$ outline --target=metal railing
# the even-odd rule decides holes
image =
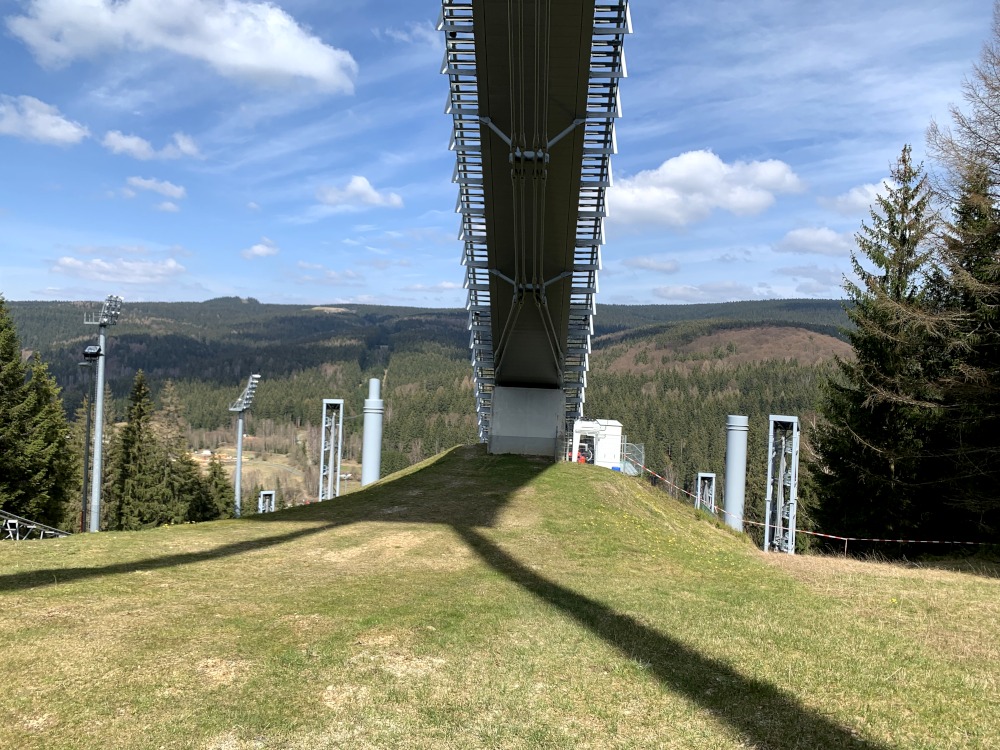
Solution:
[[[2,524],[2,533],[0,533],[0,539],[7,540],[24,540],[32,538],[38,539],[64,537],[69,536],[68,532],[0,510],[0,524]]]

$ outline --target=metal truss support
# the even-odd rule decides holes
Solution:
[[[797,492],[800,434],[799,419],[793,416],[770,415],[769,424],[767,489],[765,509],[764,550],[794,554],[795,548]]]
[[[276,499],[276,491],[272,490],[268,490],[259,492],[258,503],[258,513],[261,514],[275,511]]]
[[[0,511],[0,521],[2,525],[0,529],[0,540],[21,540],[35,538],[40,539],[70,536],[68,532],[22,517],[2,511]]]
[[[596,298],[607,209],[604,192],[612,183],[610,158],[617,150],[613,124],[620,115],[619,80],[627,76],[622,39],[632,31],[628,0],[599,0],[595,3],[586,109],[563,131],[549,138],[540,150],[524,151],[480,112],[473,12],[474,0],[443,0],[438,29],[444,33],[446,48],[441,71],[449,79],[449,96],[446,111],[454,120],[450,148],[457,155],[453,179],[460,189],[456,209],[462,218],[459,239],[463,244],[461,263],[466,267],[465,280],[471,355],[480,441],[487,442],[492,428],[497,367],[504,350],[518,342],[493,341],[494,306],[490,294],[490,277],[498,272],[491,265],[487,244],[487,210],[484,183],[483,132],[493,132],[511,147],[512,176],[546,170],[549,149],[578,126],[583,129],[584,144],[572,261],[556,279],[569,278],[571,282],[567,333],[564,341],[550,341],[561,375],[561,386],[565,394],[563,423],[556,432],[570,434],[575,421],[583,416]],[[526,287],[519,279],[505,279],[514,285],[516,299],[535,299],[544,309],[547,282]]]
[[[323,406],[319,489],[318,498],[320,502],[339,497],[342,452],[343,420],[344,399],[323,399]]]
[[[695,507],[703,509],[714,515],[717,513],[715,500],[716,492],[716,477],[715,473],[706,473],[702,472],[697,474],[696,485],[696,494]]]

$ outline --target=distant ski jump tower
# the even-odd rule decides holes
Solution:
[[[606,188],[611,185],[610,157],[615,151],[614,121],[620,116],[619,82],[626,74],[622,38],[632,30],[627,0],[443,0],[439,29],[445,33],[446,51],[442,71],[449,79],[450,93],[447,111],[453,118],[452,150],[457,154],[454,181],[458,184],[469,329],[480,439],[488,443],[490,452],[556,456],[574,421],[582,416],[601,257]]]

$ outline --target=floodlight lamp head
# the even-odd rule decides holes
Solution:
[[[97,345],[91,345],[84,348],[83,356],[87,363],[91,363],[99,359],[102,354],[101,347]]]
[[[258,374],[252,374],[249,379],[246,387],[240,397],[229,408],[230,411],[237,412],[242,412],[248,410],[251,406],[253,402],[257,385],[261,376]]]
[[[117,320],[120,315],[123,298],[115,295],[109,295],[106,299],[102,308],[100,319],[100,325],[112,325],[116,324]]]

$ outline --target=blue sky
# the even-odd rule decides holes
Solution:
[[[8,299],[102,299],[113,292],[129,300],[201,300],[224,295],[250,296],[269,302],[324,304],[354,302],[456,307],[464,304],[449,131],[436,0],[0,0],[0,293]],[[925,130],[932,118],[944,123],[990,31],[992,0],[843,0],[835,4],[787,0],[679,2],[634,0],[622,100],[599,303],[680,303],[787,297],[838,297],[854,234],[904,142],[923,159]]]

